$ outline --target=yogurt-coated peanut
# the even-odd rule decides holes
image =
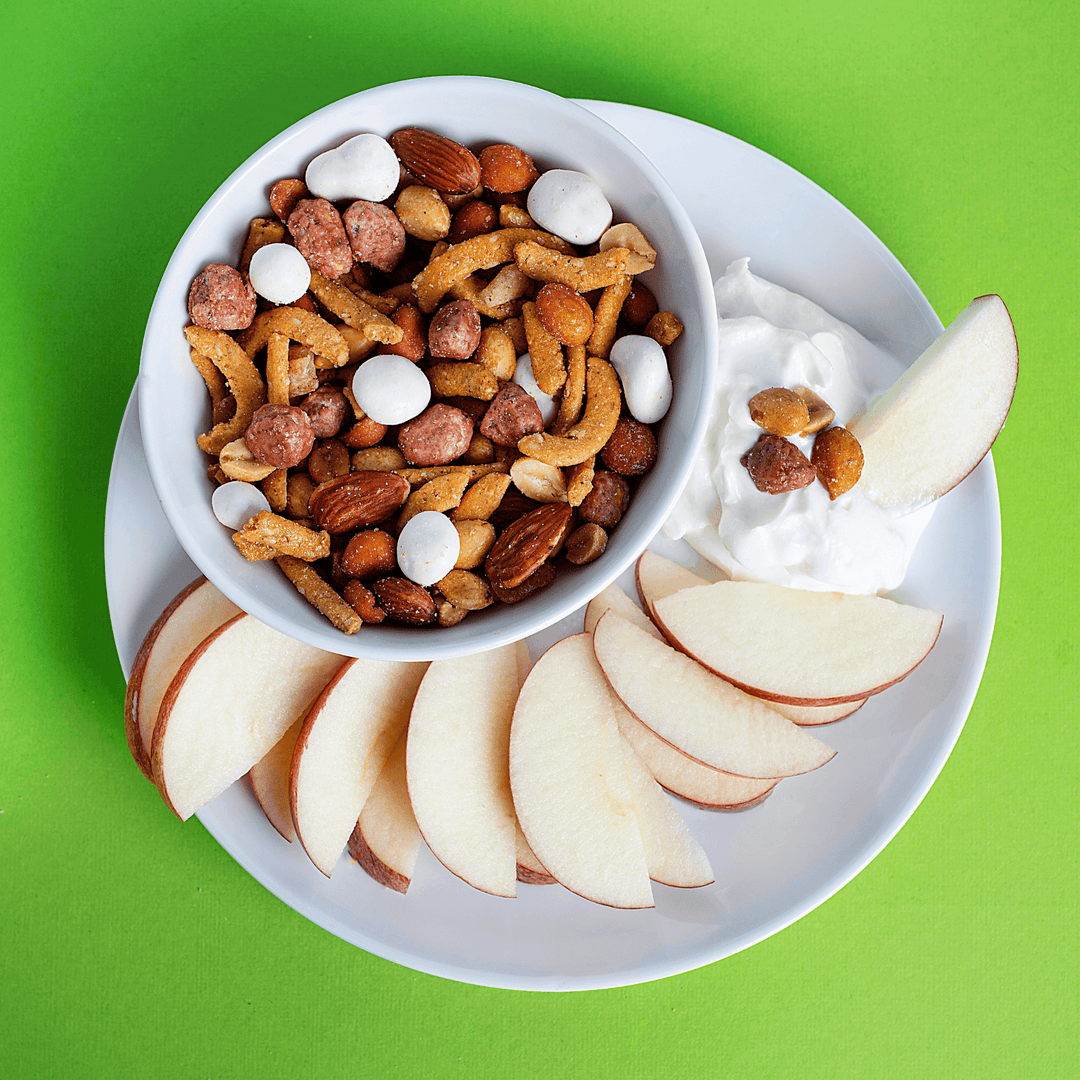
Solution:
[[[555,169],[542,173],[530,189],[527,201],[528,212],[540,227],[574,244],[587,245],[597,241],[612,222],[612,209],[599,185],[586,174],[572,170]]]
[[[305,179],[308,189],[314,194],[330,201],[349,199],[362,199],[381,203],[396,189],[400,176],[400,168],[396,154],[385,139],[373,134],[360,134],[314,158],[307,168]]]
[[[661,419],[667,412],[671,401],[672,384],[664,349],[654,339],[641,335],[625,335],[614,343],[610,352],[610,362],[620,376],[627,407],[633,417],[642,423],[651,424]]]
[[[379,354],[360,364],[352,380],[352,392],[359,407],[370,417],[380,423],[390,425],[401,424],[420,414],[428,406],[431,390],[426,374],[407,358],[393,354]]]
[[[434,584],[449,573],[454,567],[460,553],[460,541],[458,531],[451,520],[439,511],[420,511],[408,520],[402,528],[397,541],[397,560],[402,573],[415,583],[426,586]]]

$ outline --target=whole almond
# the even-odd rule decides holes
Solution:
[[[370,588],[388,618],[411,625],[426,625],[435,621],[437,616],[437,605],[428,590],[416,583],[402,577],[387,577],[373,583]]]
[[[351,473],[329,481],[315,489],[309,499],[309,513],[319,527],[334,535],[338,535],[379,523],[404,504],[410,489],[409,483],[402,477],[394,473],[369,471]]]
[[[503,589],[514,589],[540,568],[553,552],[557,550],[565,537],[572,518],[572,509],[567,502],[554,502],[541,505],[508,525],[499,536],[485,562],[485,569],[489,582]]]
[[[780,387],[773,387],[759,392],[750,399],[748,405],[751,418],[762,429],[774,435],[785,436],[794,435],[805,429],[809,421],[809,412],[806,402],[792,390]]]
[[[455,195],[471,192],[480,184],[481,172],[479,161],[466,147],[445,137],[421,128],[411,127],[398,130],[389,137],[389,143],[406,169],[421,182],[441,193]]]
[[[816,434],[811,454],[811,461],[821,482],[828,492],[831,500],[848,491],[858,483],[863,467],[863,452],[857,437],[844,427],[831,427]]]

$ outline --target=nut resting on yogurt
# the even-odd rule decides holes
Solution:
[[[560,568],[599,559],[656,454],[655,426],[667,412],[673,390],[665,350],[683,331],[676,313],[661,310],[640,276],[656,265],[657,252],[633,222],[619,222],[596,180],[572,169],[540,170],[524,148],[496,143],[473,150],[423,128],[405,128],[387,137],[364,133],[315,157],[301,177],[282,178],[270,189],[268,215],[253,220],[236,266],[210,264],[191,283],[185,334],[210,396],[213,427],[199,438],[216,492],[212,507],[245,559],[276,561],[302,594],[347,634],[367,622],[454,625],[474,609],[522,600],[553,581]],[[363,560],[354,546],[374,530],[380,535],[378,560]]]

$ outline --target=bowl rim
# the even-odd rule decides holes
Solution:
[[[528,84],[481,76],[431,76],[378,85],[332,102],[294,122],[242,161],[206,200],[173,249],[160,281],[148,315],[140,357],[140,384],[153,383],[152,354],[156,327],[173,315],[165,310],[176,302],[176,289],[189,284],[178,280],[178,267],[193,239],[224,197],[243,184],[249,174],[313,125],[339,115],[353,120],[358,110],[406,93],[444,96],[462,91],[495,93],[535,105],[543,101],[599,135],[634,166],[654,189],[684,246],[695,276],[685,295],[702,310],[701,366],[694,376],[700,383],[700,401],[688,428],[680,428],[679,436],[684,452],[662,493],[653,493],[649,530],[631,547],[592,563],[584,580],[587,588],[568,589],[558,598],[548,595],[544,604],[514,606],[511,626],[435,628],[379,627],[385,633],[344,635],[327,621],[324,629],[314,630],[294,623],[276,607],[229,575],[206,549],[171,488],[167,454],[151,439],[146,440],[146,456],[151,479],[163,510],[183,549],[203,574],[245,611],[282,632],[332,652],[381,659],[436,659],[484,651],[539,632],[567,617],[618,577],[653,539],[690,473],[697,448],[707,431],[719,336],[710,270],[701,242],[689,216],[665,178],[635,144],[605,120],[576,102]],[[140,420],[143,431],[154,431],[150,394],[139,393]],[[356,130],[355,122],[342,124],[342,130]]]

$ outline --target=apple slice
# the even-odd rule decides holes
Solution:
[[[350,657],[321,692],[309,710],[295,747],[290,774],[290,802],[297,835],[314,865],[329,878],[340,859],[371,790],[390,753],[406,727],[412,702],[427,667],[426,662],[400,662]]]
[[[884,506],[933,501],[950,490],[976,467],[994,442],[1007,417],[1015,391],[1018,368],[1017,342],[1011,318],[999,295],[975,298],[899,379],[848,426],[862,446],[864,463],[859,485],[874,501]]]
[[[590,634],[602,615],[609,609],[613,609],[622,617],[634,623],[647,632],[658,638],[662,636],[651,620],[617,584],[611,583],[587,604],[584,620],[585,631]]]
[[[207,635],[241,611],[204,577],[200,577],[185,588],[169,603],[150,629],[140,647],[132,667],[125,694],[125,726],[129,748],[137,765],[148,779],[153,780],[150,759],[151,743],[162,697],[184,660]]]
[[[656,600],[687,588],[711,583],[707,579],[679,564],[647,549],[639,558],[635,568],[635,581],[639,597],[646,611],[652,616],[652,608]]]
[[[481,891],[504,897],[515,897],[517,859],[516,822],[508,769],[508,749],[514,705],[528,666],[528,651],[522,641],[480,653],[433,661],[424,678],[412,707],[406,756],[409,797],[419,830],[431,851],[453,873]]]
[[[658,623],[668,639],[715,674],[757,697],[795,705],[829,705],[863,699],[900,681],[924,659],[938,638],[943,616],[882,597],[808,591],[761,583],[724,581],[683,591],[658,600],[655,607]]]
[[[348,843],[348,852],[372,878],[389,888],[404,894],[410,886],[422,841],[409,801],[406,776],[406,731],[399,738],[370,792]]]
[[[249,770],[249,778],[256,798],[270,823],[282,837],[291,843],[296,835],[289,798],[289,780],[294,749],[305,719],[302,714],[267,754]]]
[[[766,702],[779,713],[798,725],[804,727],[828,724],[850,716],[865,704],[866,698],[832,705],[818,706],[792,705],[777,701]]]
[[[697,662],[609,611],[602,617],[593,634],[594,652],[605,677],[628,710],[662,739],[703,764],[748,778],[769,779],[805,773],[821,766],[835,755],[833,750],[761,702],[703,668]]]
[[[591,656],[591,636],[580,633],[558,641],[540,657],[522,686],[514,712],[509,751],[510,779],[519,822],[528,843],[545,869],[568,889],[595,902],[618,908],[653,907],[653,898],[643,843],[616,718],[617,703]],[[651,640],[645,632],[634,628],[641,637]]]
[[[653,606],[657,600],[686,588],[710,584],[708,580],[680,565],[647,549],[638,560],[635,577],[639,595],[651,618],[655,620]],[[860,707],[863,701],[831,706],[795,706],[774,702],[768,702],[777,711],[800,726],[815,726],[833,722],[851,714]]]
[[[711,884],[715,879],[706,854],[691,833],[684,820],[628,742],[623,738],[622,743],[625,764],[641,832],[649,877],[656,882],[678,888],[696,888]],[[602,672],[596,674],[602,679]]]
[[[620,731],[658,783],[672,793],[705,809],[742,810],[763,800],[779,781],[775,779],[749,779],[721,771],[702,764],[666,742],[623,707],[618,717]]]
[[[152,742],[151,762],[153,778],[166,802],[183,821],[241,777],[273,747],[341,665],[344,658],[285,636],[242,612],[206,637],[184,661],[162,698]]]
[[[532,850],[520,829],[520,824],[517,824],[516,831],[517,863],[516,874],[518,882],[538,885],[557,884],[556,879],[546,871]]]

